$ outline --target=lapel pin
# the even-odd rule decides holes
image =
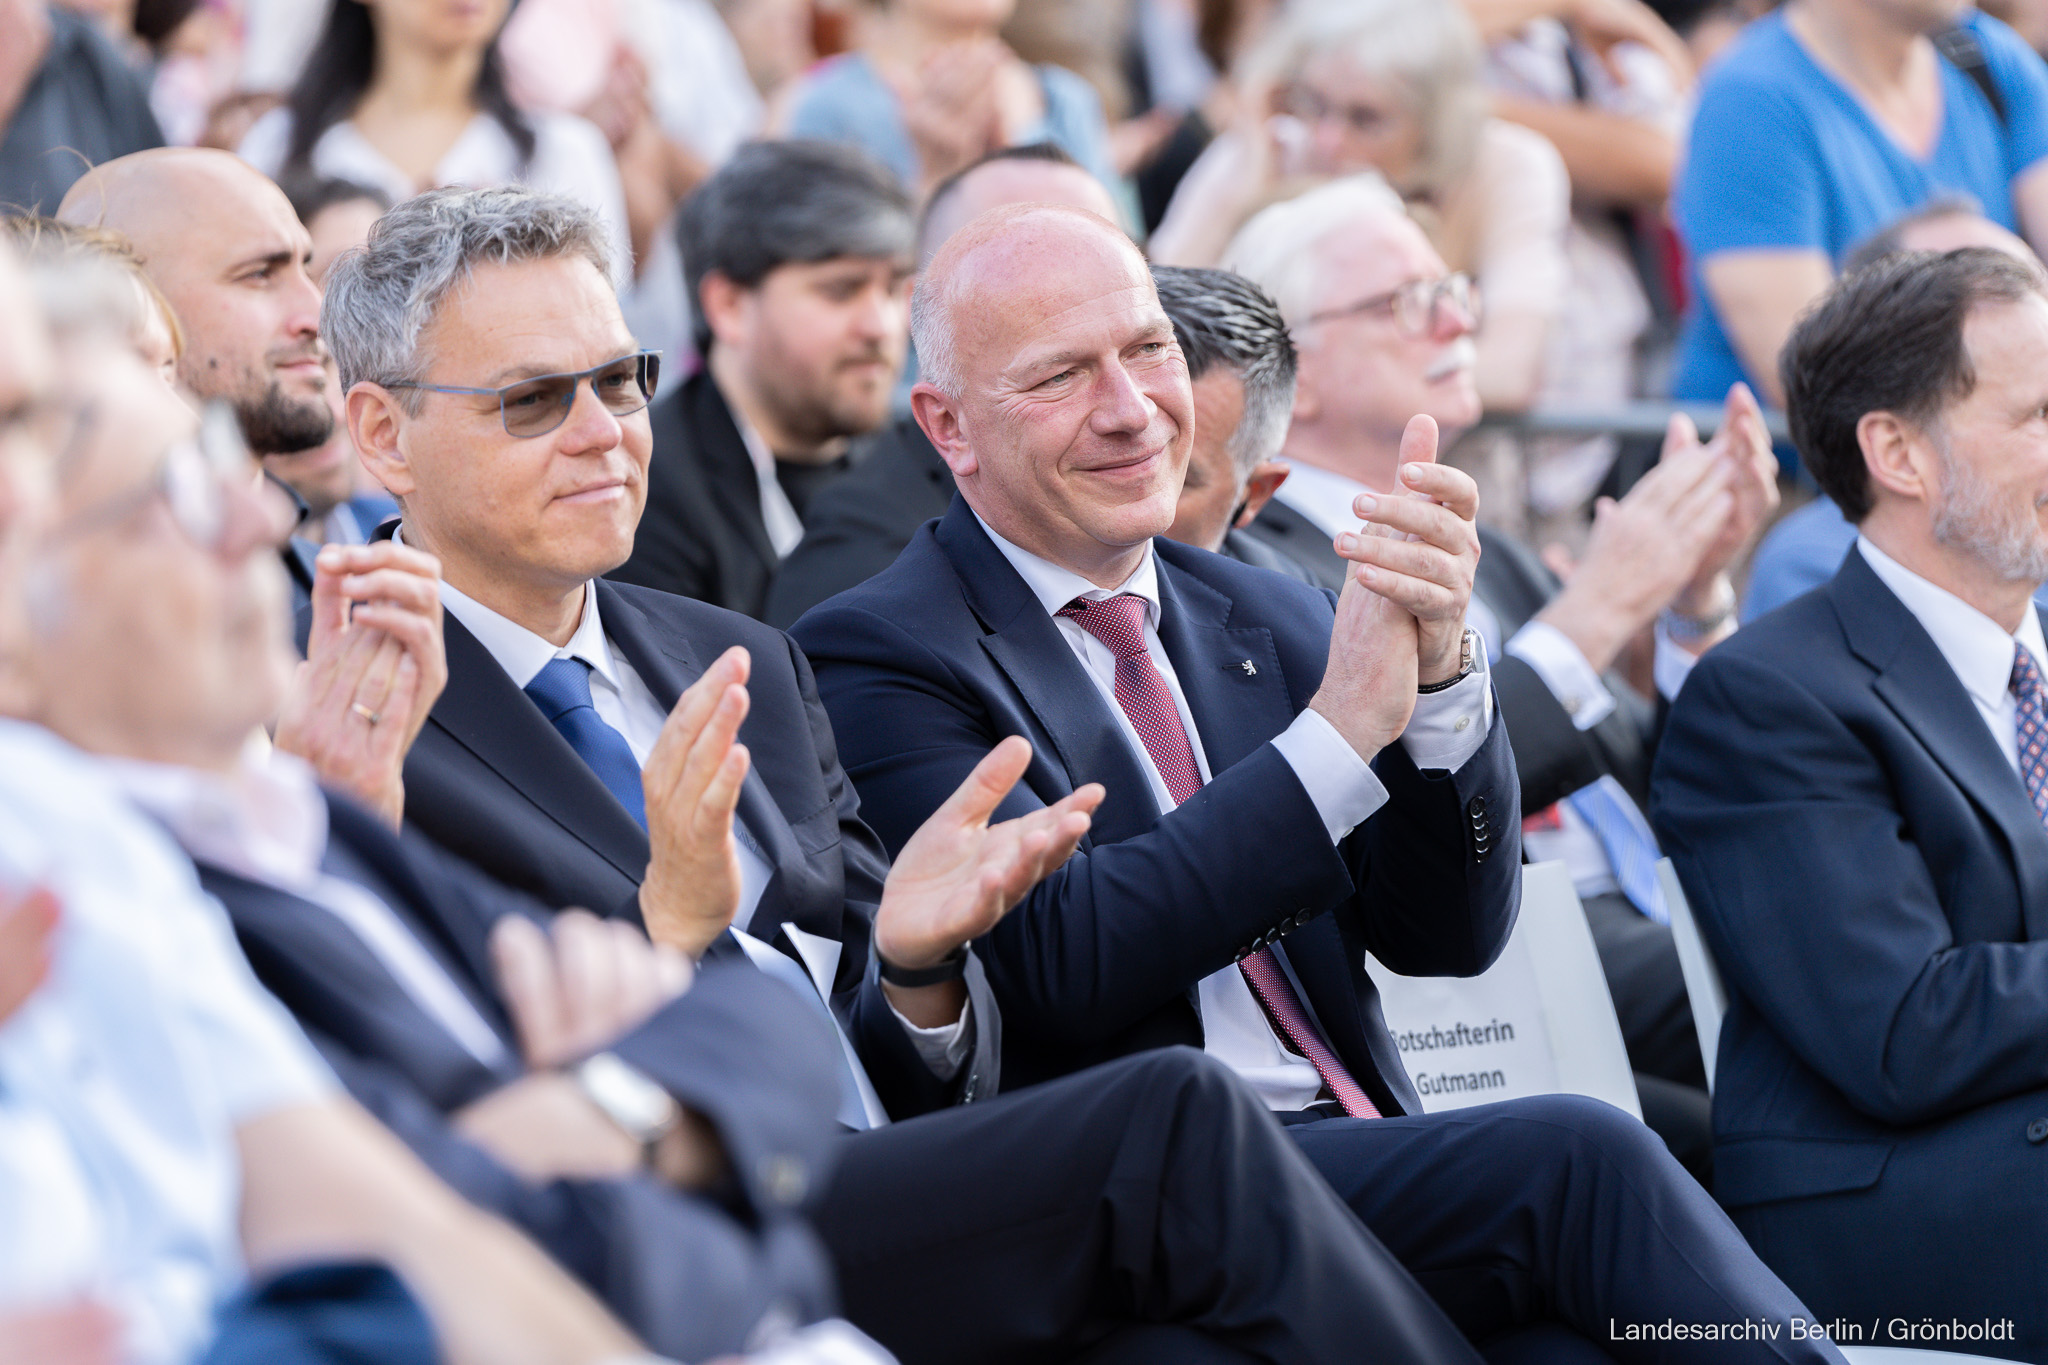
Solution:
[[[1258,670],[1252,660],[1248,658],[1240,661],[1223,665],[1224,669],[1235,669],[1240,670],[1247,676],[1256,676]]]

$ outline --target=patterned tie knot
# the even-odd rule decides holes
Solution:
[[[2023,704],[2041,698],[2044,690],[2044,683],[2038,667],[2029,650],[2023,645],[2016,644],[2014,662],[2009,681],[2009,690]]]
[[[1146,647],[1143,630],[1146,602],[1140,595],[1121,594],[1105,599],[1077,599],[1060,609],[1058,615],[1074,618],[1081,627],[1104,644],[1119,661],[1146,654]]]
[[[580,707],[593,707],[590,680],[591,666],[583,659],[558,657],[549,661],[524,690],[533,697],[552,724],[563,715]]]

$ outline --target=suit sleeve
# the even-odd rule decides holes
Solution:
[[[1389,792],[1389,802],[1347,840],[1343,849],[1359,891],[1338,907],[1338,914],[1356,923],[1358,936],[1389,969],[1408,976],[1472,976],[1493,965],[1512,930],[1519,907],[1521,810],[1515,758],[1499,711],[1481,748],[1454,773],[1419,770],[1398,742],[1382,751],[1372,766]]]
[[[1297,776],[1270,742],[1224,772],[1144,833],[1109,845],[1087,845],[1033,889],[979,946],[1009,1025],[1059,1044],[1084,1046],[1116,1035],[1257,945],[1354,895],[1372,837],[1354,834],[1340,854]],[[802,630],[871,819],[887,845],[898,849],[1002,736],[969,688],[908,629],[864,610],[832,610],[807,617]],[[1429,887],[1407,914],[1442,917],[1466,879],[1432,880],[1425,868],[1438,864],[1447,844],[1442,832],[1418,845],[1413,878],[1376,867],[1379,889]],[[1055,756],[1041,753],[994,819],[1017,817],[1072,789]],[[1457,929],[1453,956],[1477,958],[1469,947],[1487,931]],[[1408,788],[1425,780],[1410,765],[1392,778]],[[1456,799],[1444,794],[1429,809],[1441,815]],[[1493,770],[1475,759],[1466,771]]]
[[[999,1078],[1000,1010],[979,962],[970,962],[967,980],[974,1041],[966,1062],[952,1079],[941,1081],[923,1060],[883,993],[873,947],[873,931],[889,869],[889,853],[862,818],[859,794],[840,764],[833,728],[808,659],[792,640],[788,646],[827,793],[839,813],[840,845],[845,881],[845,904],[840,972],[832,1002],[885,1108],[897,1121],[997,1093]]]
[[[743,1221],[711,1201],[679,1193],[646,1178],[528,1183],[456,1132],[449,1120],[394,1069],[311,1034],[353,1097],[397,1135],[441,1179],[471,1203],[513,1224],[604,1300],[645,1342],[678,1359],[701,1359],[742,1349],[753,1326],[778,1303],[801,1303],[813,1314],[829,1311],[829,1273],[822,1254],[796,1220],[777,1216]],[[746,1161],[746,1148],[730,1151],[735,1166]]]
[[[1891,779],[1863,741],[1817,698],[1773,668],[1723,652],[1705,657],[1670,712],[1656,768],[1654,820],[1732,993],[1861,1112],[1883,1123],[1915,1126],[2039,1086],[2048,1075],[2048,943],[1955,942],[1934,878],[1891,793]]]
[[[810,1169],[820,1168],[826,1155],[819,1145],[836,1130],[838,1073],[834,1041],[811,1011],[789,998],[786,989],[747,966],[706,963],[689,988],[609,1049],[661,1084],[681,1104],[709,1120],[734,1159],[750,1199],[758,1208],[773,1209],[783,1200],[757,1182],[768,1161],[793,1159]],[[491,970],[482,948],[492,925],[505,914],[525,914],[545,924],[550,914],[539,902],[501,885],[467,863],[420,839],[407,841],[412,863],[481,974]]]

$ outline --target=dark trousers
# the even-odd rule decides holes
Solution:
[[[1662,1138],[1680,1163],[1703,1185],[1712,1188],[1711,1105],[1705,1086],[1704,1066],[1671,930],[1643,916],[1618,891],[1586,898],[1583,904],[1633,1070],[1645,1123]]]
[[[815,1220],[838,1266],[846,1315],[910,1364],[1066,1361],[1086,1351],[1089,1365],[1208,1361],[1480,1363],[1475,1351],[1388,1251],[1359,1224],[1254,1097],[1225,1068],[1190,1049],[1148,1052],[1031,1089],[848,1138]]]
[[[1342,1118],[1292,1122],[1287,1130],[1328,1182],[1467,1336],[1480,1343],[1537,1321],[1561,1321],[1621,1362],[1825,1361],[1840,1365],[1841,1356],[1825,1343],[1790,1340],[1791,1320],[1814,1317],[1761,1261],[1714,1202],[1641,1123],[1606,1104],[1574,1096],[1545,1096],[1436,1114],[1369,1120]],[[1627,1325],[1668,1322],[1704,1327],[1751,1322],[1776,1327],[1775,1340],[1626,1341]]]

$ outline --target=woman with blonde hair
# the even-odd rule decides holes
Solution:
[[[1542,135],[1492,116],[1482,78],[1483,48],[1463,8],[1446,0],[1295,0],[1280,11],[1234,75],[1241,92],[1239,121],[1212,143],[1182,181],[1151,244],[1153,259],[1174,265],[1212,265],[1238,228],[1260,209],[1335,176],[1376,170],[1402,195],[1453,271],[1470,276],[1483,289],[1485,320],[1478,337],[1480,396],[1489,412],[1528,408],[1542,383],[1545,340],[1564,302],[1568,276],[1565,241],[1571,193],[1562,160]]]
[[[122,233],[106,228],[66,224],[50,218],[25,216],[0,219],[0,233],[32,268],[30,278],[37,290],[42,311],[60,331],[73,316],[119,317],[136,352],[173,389],[178,388],[177,368],[186,346],[182,327],[168,300],[148,274],[130,241]]]

